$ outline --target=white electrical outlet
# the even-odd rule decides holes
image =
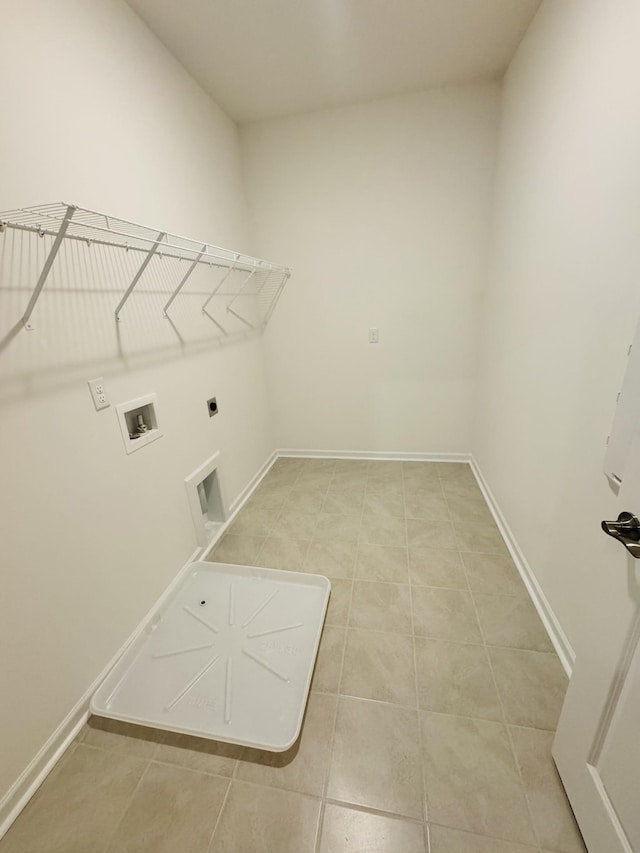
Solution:
[[[106,392],[103,378],[100,378],[89,380],[88,384],[96,410],[100,410],[110,406]]]
[[[379,343],[379,331],[377,327],[369,327],[369,343]]]

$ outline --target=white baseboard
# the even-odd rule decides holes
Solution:
[[[274,463],[279,453],[278,451],[273,451],[254,476],[230,506],[230,518],[234,517],[246,502]]]
[[[69,713],[0,801],[0,839],[4,836],[12,824],[62,756],[88,718],[89,714],[89,702],[92,691],[97,684],[98,679]],[[107,672],[102,672],[99,678],[103,677]]]
[[[200,557],[202,549],[197,548],[134,630],[130,636],[77,702],[15,782],[0,801],[0,840],[8,830],[38,788],[44,781],[87,720],[89,716],[89,704],[92,695],[116,663],[147,623],[153,610],[164,601],[179,581],[189,564]]]
[[[532,601],[544,625],[546,630],[567,675],[570,679],[575,661],[575,653],[539,584],[532,569],[527,561],[512,532],[473,455],[471,455],[470,460],[471,467],[480,488]]]
[[[453,462],[468,463],[471,459],[471,453],[433,453],[411,452],[373,451],[358,451],[291,449],[278,449],[275,455],[281,457],[299,457],[341,459],[367,459],[371,460],[445,462]]]

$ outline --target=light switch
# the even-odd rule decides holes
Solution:
[[[379,329],[376,327],[369,327],[369,343],[379,343]]]

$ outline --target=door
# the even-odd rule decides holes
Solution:
[[[600,622],[594,621],[594,630],[588,646],[577,650],[576,661],[554,742],[553,754],[588,849],[592,853],[640,853],[640,560],[631,556],[621,543],[611,538],[608,564],[601,567],[610,577],[611,600],[604,602]],[[636,433],[629,445],[619,495],[619,508],[640,516],[640,436]]]

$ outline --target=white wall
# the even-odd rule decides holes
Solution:
[[[621,510],[601,473],[604,445],[639,309],[640,117],[637,7],[553,3],[546,0],[506,77],[489,284],[483,302],[499,96],[497,84],[452,88],[242,127],[241,141],[256,238],[253,250],[295,267],[267,333],[268,389],[260,341],[250,339],[209,347],[195,335],[182,348],[148,296],[134,303],[124,322],[125,356],[120,355],[106,295],[47,292],[34,315],[35,333],[22,333],[0,352],[0,457],[2,514],[0,624],[0,798],[169,582],[196,545],[181,480],[207,456],[221,449],[229,499],[235,498],[274,446],[385,451],[473,451],[564,630],[577,651],[598,625],[610,588],[610,548],[598,521]],[[25,0],[5,6],[0,34],[1,209],[63,199],[247,250],[237,131],[120,0]],[[102,373],[113,403],[157,391],[165,437],[131,456],[125,456],[112,409],[95,414],[85,382]],[[29,297],[3,279],[0,288],[0,337]],[[32,255],[0,236],[0,263],[9,265],[7,245],[23,259]],[[70,254],[56,284],[80,278]],[[203,400],[216,393],[222,414],[209,421]],[[368,326],[380,327],[380,344],[367,344]],[[573,535],[572,516],[579,517],[580,540]],[[274,437],[266,412],[272,406]]]
[[[291,263],[295,272],[266,336],[275,437],[278,447],[346,450],[464,452],[470,449],[471,403],[480,289],[483,281],[498,108],[498,85],[481,84],[464,88],[448,88],[332,110],[240,126],[247,187],[258,252]],[[368,327],[379,327],[380,343],[368,344]]]
[[[609,489],[602,470],[606,440],[640,308],[640,158],[640,53],[637,45],[640,11],[636,3],[561,3],[546,1],[540,10],[506,75],[500,140],[492,269],[485,307],[483,359],[477,405],[478,427],[473,446],[482,470],[576,653],[605,627],[616,593],[625,594],[622,556],[600,531],[599,522],[624,510]]]
[[[182,479],[216,450],[221,450],[228,497],[233,500],[272,451],[260,339],[211,348],[194,338],[182,348],[150,295],[127,305],[123,314],[124,357],[119,356],[113,318],[113,294],[53,292],[58,287],[98,278],[110,269],[95,271],[76,247],[47,286],[33,317],[35,332],[22,332],[0,352],[0,451],[2,534],[0,541],[0,799],[195,549],[196,544]],[[26,0],[3,4],[0,32],[0,187],[0,209],[64,200],[247,251],[236,128],[193,82],[125,4],[115,0]],[[156,391],[165,437],[126,457],[113,408],[95,413],[85,380],[104,374],[112,404]],[[11,231],[0,237],[3,276],[0,293],[1,336],[25,308],[28,292],[17,292],[18,271],[10,256],[32,257]],[[216,393],[221,413],[210,421],[204,403]],[[20,274],[33,283],[36,266]],[[115,285],[107,275],[101,283],[108,290]]]

